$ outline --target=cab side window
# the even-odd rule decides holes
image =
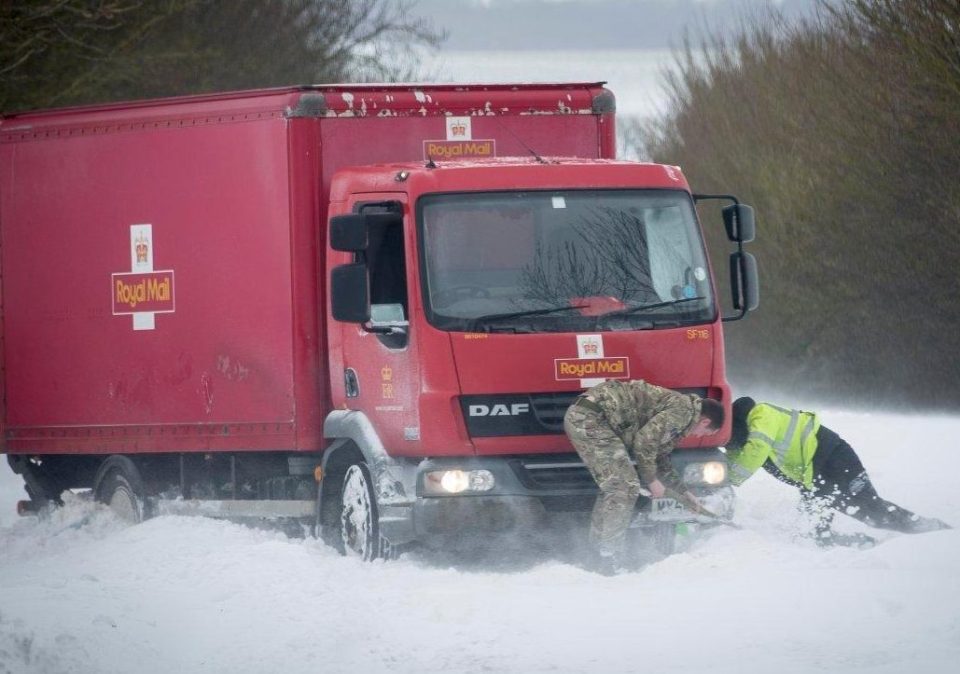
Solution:
[[[390,219],[386,222],[379,220],[372,223],[368,231],[368,246],[365,253],[370,283],[371,317],[374,324],[405,324],[409,319],[409,311],[403,224],[401,220]],[[378,333],[376,338],[390,349],[404,348],[408,341],[407,329],[388,334]],[[400,204],[378,205],[359,206],[364,213],[384,212],[398,208]]]
[[[402,306],[405,320],[409,315],[408,306],[404,238],[401,223],[372,227],[369,233],[369,244],[367,256],[370,273],[370,291],[372,304],[398,304]]]

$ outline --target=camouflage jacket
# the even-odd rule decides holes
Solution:
[[[679,482],[669,460],[669,454],[673,449],[676,441],[694,425],[700,416],[701,400],[700,396],[684,394],[638,380],[609,380],[587,390],[586,394],[600,406],[608,422],[635,456],[641,479],[648,484],[660,475],[670,487]]]

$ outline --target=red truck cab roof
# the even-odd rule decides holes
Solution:
[[[343,169],[338,173],[342,179],[333,183],[330,195],[331,201],[345,201],[350,192],[396,191],[398,182],[404,184],[404,190],[417,194],[442,191],[446,192],[529,189],[602,189],[631,188],[689,190],[689,186],[679,167],[614,160],[561,157],[544,157],[539,160],[533,157],[505,157],[493,159],[466,161],[436,161],[432,167],[421,163],[396,163]],[[498,171],[489,171],[493,165]]]

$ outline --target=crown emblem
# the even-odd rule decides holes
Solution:
[[[467,129],[465,124],[461,123],[456,123],[451,125],[450,129],[451,131],[451,135],[455,137],[465,137]]]
[[[587,355],[597,355],[599,351],[597,343],[593,342],[586,342],[583,346],[584,353]]]
[[[147,262],[148,260],[149,245],[145,236],[141,233],[135,241],[135,249],[136,261],[138,264]]]
[[[388,366],[384,366],[381,370],[381,376],[383,381],[392,381],[392,369]]]

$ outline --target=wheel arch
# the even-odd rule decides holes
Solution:
[[[116,471],[123,475],[130,483],[132,488],[134,488],[141,496],[145,495],[145,485],[140,471],[136,464],[129,456],[123,455],[111,455],[102,462],[95,475],[92,485],[92,492],[97,495],[103,482],[112,472]]]
[[[141,522],[151,516],[146,496],[146,491],[141,473],[135,462],[127,455],[112,455],[103,461],[97,471],[93,481],[93,493],[95,500],[110,506],[119,515],[134,524]],[[128,493],[129,501],[129,508],[126,512],[122,507],[115,506],[113,499],[121,490]]]
[[[324,424],[324,436],[334,441],[324,452],[322,462],[323,476],[318,487],[318,516],[329,523],[334,507],[338,508],[343,479],[350,464],[359,460],[365,462],[370,473],[380,520],[380,533],[394,544],[403,544],[413,539],[412,516],[413,505],[417,498],[417,477],[421,459],[398,459],[390,456],[379,435],[367,415],[357,410],[336,410],[328,415]]]
[[[378,503],[386,505],[406,505],[412,503],[416,496],[416,481],[418,460],[396,459],[389,454],[372,423],[364,412],[352,410],[337,410],[329,414],[324,424],[324,436],[335,441],[324,452],[322,464],[325,477],[328,467],[336,468],[342,465],[344,453],[357,452],[370,470]]]

